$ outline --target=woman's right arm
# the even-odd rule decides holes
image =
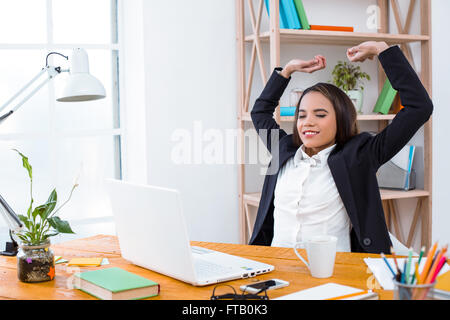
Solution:
[[[274,119],[273,114],[278,104],[280,99],[290,80],[291,76],[294,72],[300,72],[311,73],[326,67],[326,61],[324,57],[318,55],[313,59],[306,61],[296,59],[292,60],[283,68],[275,68],[270,78],[261,94],[255,103],[251,112],[252,121],[260,137],[270,152],[273,144],[279,141],[282,137],[286,135],[285,131],[281,129]]]

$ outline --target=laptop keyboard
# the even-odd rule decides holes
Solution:
[[[194,266],[198,277],[201,278],[207,278],[222,275],[229,273],[232,269],[233,268],[223,266],[210,262],[200,259],[194,259]]]

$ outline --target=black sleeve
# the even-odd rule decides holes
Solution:
[[[416,73],[398,46],[393,46],[380,53],[379,60],[393,88],[397,90],[404,108],[400,110],[390,124],[383,130],[368,141],[366,147],[371,159],[376,170],[400,151],[409,141],[414,135],[429,119],[433,111],[433,104],[426,90],[422,84]]]
[[[285,131],[281,129],[273,117],[273,114],[280,99],[290,80],[285,78],[278,73],[283,68],[275,68],[271,76],[261,94],[255,103],[251,112],[251,117],[258,134],[270,152],[272,144],[276,143],[284,136],[288,134]]]

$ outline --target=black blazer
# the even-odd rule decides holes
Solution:
[[[351,239],[351,251],[373,253],[390,252],[391,243],[386,224],[376,174],[380,166],[389,160],[403,148],[420,128],[432,116],[433,104],[423,85],[398,46],[392,46],[381,53],[378,57],[391,84],[399,93],[404,107],[384,130],[374,136],[367,132],[363,132],[353,137],[343,145],[336,145],[328,157],[328,164],[337,188],[352,224]],[[274,190],[276,185],[278,170],[294,155],[298,148],[293,145],[292,137],[279,127],[273,118],[273,113],[282,94],[290,81],[277,73],[281,68],[275,69],[251,112],[251,117],[256,130],[271,154],[272,158],[268,169],[273,174],[266,174],[254,228],[249,244],[256,245],[270,245],[273,237]]]

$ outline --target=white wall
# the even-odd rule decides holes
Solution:
[[[130,135],[130,139],[141,139],[136,145],[146,146],[147,183],[176,188],[181,192],[191,238],[195,240],[238,242],[237,166],[226,164],[207,164],[203,163],[180,165],[172,162],[171,153],[178,143],[170,138],[180,128],[191,134],[204,133],[209,129],[218,129],[223,135],[226,130],[236,128],[236,82],[235,9],[233,0],[159,1],[136,0],[130,8],[127,0],[124,10],[132,10],[125,22],[137,27],[139,19],[143,19],[143,49],[142,61],[135,61],[131,53],[131,63],[134,68],[127,78],[126,88],[144,85],[145,95],[131,104],[145,105],[143,115],[145,119],[145,139]],[[435,106],[433,121],[433,239],[449,242],[449,235],[445,232],[450,224],[449,217],[445,211],[445,196],[449,172],[446,162],[447,156],[443,122],[445,109],[439,107],[449,103],[449,93],[443,89],[448,77],[448,64],[445,59],[444,12],[448,12],[449,3],[444,0],[434,0],[433,6],[433,99]],[[310,23],[321,24],[352,25],[358,32],[376,32],[366,26],[369,15],[366,11],[370,5],[376,4],[375,0],[363,0],[356,2],[352,0],[327,1],[327,10],[323,10],[323,4],[313,0],[304,0],[305,7],[309,14]],[[318,82],[330,80],[333,66],[340,60],[345,60],[345,46],[282,45],[281,65],[293,58],[309,58],[317,54],[324,54],[328,59],[328,68],[318,73],[306,76],[295,75],[286,92],[295,86],[306,87]],[[416,199],[398,200],[398,206],[405,239],[414,213]],[[413,167],[418,173],[418,188],[423,187],[423,129],[410,141],[420,147]],[[247,191],[260,191],[264,177],[259,174],[259,166],[249,166],[246,177]],[[377,95],[376,87],[366,84],[363,112],[370,112]],[[377,84],[376,61],[361,63],[361,68],[372,76],[371,84]],[[258,66],[256,66],[251,105],[262,89]],[[417,2],[411,26],[411,33],[420,33],[419,7]],[[412,47],[416,67],[420,72],[420,46],[414,43]],[[130,177],[139,177],[138,165],[128,166]],[[362,124],[362,130],[376,130],[377,122]],[[408,1],[399,1],[401,15],[405,17]],[[414,249],[420,246],[420,223],[414,241]],[[125,37],[134,37],[136,32],[132,27],[126,27]],[[261,30],[267,30],[268,20],[264,10]],[[209,142],[203,140],[203,145],[191,146],[203,152]],[[266,67],[269,72],[268,45],[263,44],[266,54]],[[397,32],[392,13],[390,19],[391,32]],[[133,40],[128,39],[128,45],[136,47]],[[246,31],[250,31],[251,27],[247,18]],[[135,153],[127,152],[131,158],[136,157]],[[252,46],[247,45],[248,58]],[[286,93],[282,98],[282,103],[288,98]],[[283,125],[288,132],[291,125]],[[331,16],[329,12],[340,12]]]
[[[147,183],[147,151],[148,147],[146,136],[147,128],[146,124],[145,79],[145,70],[143,67],[145,61],[144,50],[143,0],[135,0],[131,1],[119,1],[119,41],[121,44],[120,67],[121,79],[120,87],[121,99],[121,126],[124,130],[123,134],[122,153],[122,167],[123,179],[129,181],[136,183]]]
[[[238,242],[238,217],[237,166],[222,164],[206,164],[202,161],[190,164],[177,164],[172,161],[172,149],[178,145],[179,141],[172,141],[172,135],[182,128],[192,135],[192,152],[198,150],[202,154],[209,142],[203,140],[201,135],[198,140],[193,134],[205,134],[207,129],[218,129],[220,134],[237,126],[236,85],[235,22],[234,1],[212,0],[180,1],[143,1],[144,35],[144,59],[142,66],[145,72],[145,94],[147,134],[148,183],[178,189],[181,195],[192,241],[197,240],[224,242]]]
[[[433,181],[432,185],[433,191],[432,201],[433,205],[433,219],[432,223],[433,237],[433,241],[439,240],[440,244],[450,243],[450,223],[449,200],[450,164],[449,166],[450,153],[448,137],[448,119],[450,119],[450,91],[448,88],[450,81],[450,64],[448,58],[448,54],[450,48],[447,25],[448,25],[448,14],[450,11],[450,2],[447,0],[432,0],[432,60],[433,66],[432,89],[434,107],[433,120]]]

